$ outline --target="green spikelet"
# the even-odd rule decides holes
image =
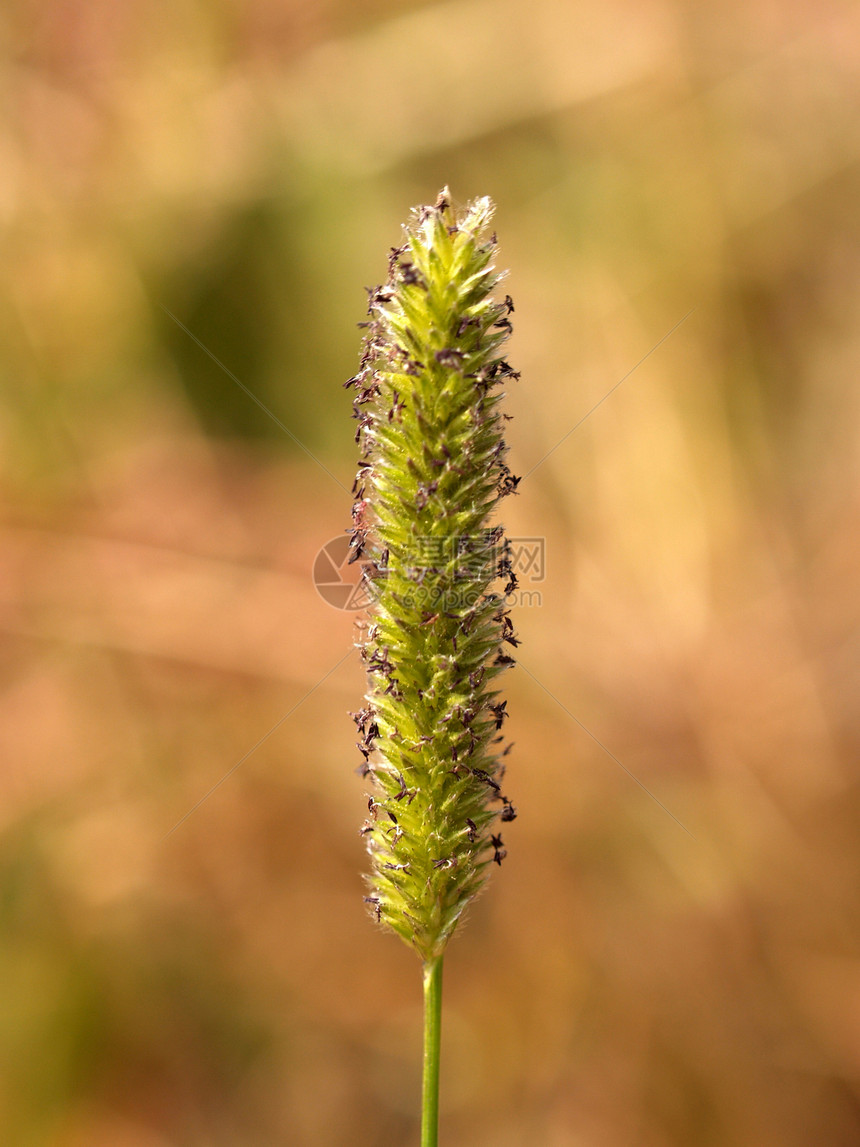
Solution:
[[[490,522],[497,502],[518,484],[505,463],[501,385],[517,376],[501,354],[514,304],[490,297],[501,276],[492,268],[496,240],[486,232],[494,210],[489,199],[479,199],[455,215],[445,188],[434,206],[415,209],[402,246],[391,251],[389,281],[371,292],[368,329],[360,371],[347,385],[356,387],[355,411],[362,454],[356,481],[351,561],[363,559],[365,580],[373,603],[361,650],[368,674],[367,705],[355,716],[365,763],[362,770],[373,786],[364,829],[372,864],[368,901],[376,918],[398,933],[427,962],[439,957],[470,900],[479,892],[492,862],[500,863],[506,853],[496,821],[512,821],[517,813],[502,791],[502,728],[507,709],[495,688],[499,675],[513,663],[504,644],[517,645],[504,599],[517,588],[502,527]]]

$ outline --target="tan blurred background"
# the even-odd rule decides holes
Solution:
[[[860,534],[860,397],[860,21],[854,1],[693,3],[682,0],[213,1],[11,0],[1,12],[3,113],[0,123],[2,537],[0,541],[0,1142],[15,1147],[404,1147],[416,1143],[420,1024],[418,963],[397,940],[377,933],[362,905],[362,790],[350,718],[364,690],[349,615],[325,605],[310,581],[314,554],[348,525],[355,450],[343,380],[356,369],[366,286],[379,282],[408,210],[449,183],[457,200],[491,194],[514,303],[511,466],[527,479],[505,508],[510,533],[547,538],[541,602],[517,610],[523,666],[509,677],[510,790],[521,816],[505,833],[510,856],[447,958],[442,1130],[445,1147],[839,1147],[860,1142]],[[290,430],[271,420],[167,313],[171,313]],[[547,458],[556,443],[654,347],[653,353]]]

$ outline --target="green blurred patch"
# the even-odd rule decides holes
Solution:
[[[0,846],[0,1015],[0,1114],[5,1142],[21,1147],[43,1147],[54,1142],[65,1116],[83,1104],[93,1104],[169,1134],[168,1125],[205,1126],[230,1108],[234,1124],[242,1105],[232,1103],[245,1078],[269,1048],[272,1033],[241,986],[227,971],[220,939],[194,920],[141,905],[135,915],[97,920],[70,897],[39,841],[46,839],[36,823],[29,832],[9,833]]]

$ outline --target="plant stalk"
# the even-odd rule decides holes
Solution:
[[[440,956],[423,964],[424,1004],[424,1044],[422,1101],[421,1147],[437,1147],[438,1141],[439,1076],[440,1056],[442,979],[443,960]]]

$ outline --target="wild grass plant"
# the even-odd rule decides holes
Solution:
[[[517,643],[507,604],[517,585],[504,528],[494,520],[497,504],[518,486],[505,460],[503,386],[519,377],[502,354],[511,330],[512,300],[493,295],[503,277],[495,268],[496,236],[489,231],[494,205],[485,197],[456,211],[445,188],[433,206],[415,208],[400,245],[390,251],[388,280],[371,291],[361,369],[346,385],[355,388],[354,408],[361,456],[354,488],[351,561],[361,561],[371,606],[360,644],[369,682],[364,705],[355,716],[369,789],[364,835],[372,863],[366,900],[376,921],[401,937],[422,960],[424,989],[424,1052],[421,1147],[437,1144],[442,968],[446,945],[495,864],[507,855],[500,826],[516,819],[516,809],[503,791],[506,705],[498,689],[500,676],[515,663],[510,651]]]

